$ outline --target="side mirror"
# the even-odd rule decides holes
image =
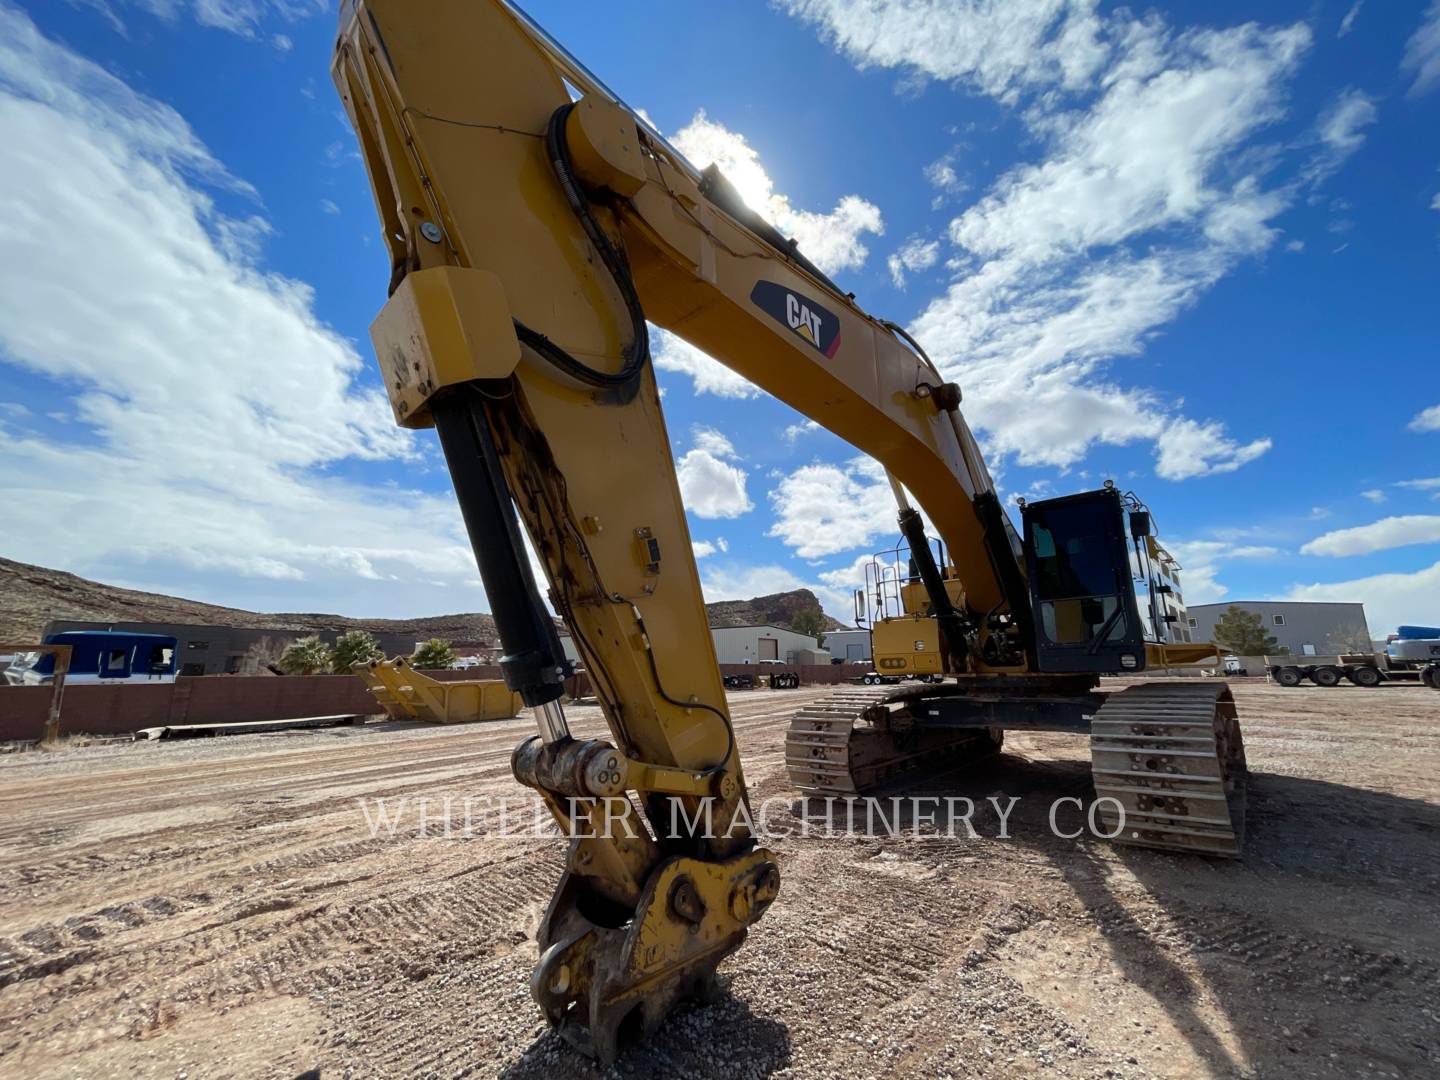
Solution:
[[[1132,538],[1137,539],[1150,536],[1152,531],[1151,516],[1148,511],[1136,511],[1130,514],[1130,529]]]
[[[854,606],[855,620],[857,626],[866,619],[865,604],[865,593],[864,589],[857,589],[854,593]]]

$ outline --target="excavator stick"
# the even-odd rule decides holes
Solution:
[[[575,105],[566,86],[586,76],[558,65],[555,49],[509,6],[472,0],[345,0],[332,71],[367,167],[391,261],[390,296],[370,331],[395,418],[403,426],[436,428],[504,650],[500,663],[507,684],[535,714],[540,734],[516,748],[514,774],[543,800],[570,843],[566,871],[541,927],[532,995],[558,1032],[579,1049],[611,1063],[627,1035],[652,1031],[679,999],[713,986],[715,970],[779,891],[779,869],[749,831],[744,780],[707,621],[653,370],[631,253],[615,233],[614,192],[592,197],[594,175],[607,167],[595,143],[640,164],[637,135],[615,129]],[[611,740],[573,739],[560,701],[568,668],[524,545],[526,538],[548,586],[548,599],[572,634],[611,732]]]

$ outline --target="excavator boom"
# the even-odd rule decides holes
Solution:
[[[540,931],[532,993],[552,1024],[577,1047],[610,1062],[627,1035],[653,1031],[676,1001],[710,989],[715,969],[777,896],[779,868],[749,829],[747,794],[711,637],[649,352],[647,320],[671,330],[884,464],[902,500],[908,487],[951,554],[943,583],[947,671],[1001,677],[1034,669],[1022,550],[959,408],[960,395],[901,329],[870,317],[740,200],[721,173],[694,167],[524,15],[500,0],[344,0],[332,75],[359,139],[391,261],[390,294],[371,333],[397,424],[436,427],[505,651],[505,681],[535,711],[540,732],[515,750],[515,776],[540,794],[571,841],[566,870]],[[573,739],[560,700],[567,667],[525,551],[524,533],[542,570],[550,603],[572,633],[613,739]]]

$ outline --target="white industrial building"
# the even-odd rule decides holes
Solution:
[[[825,632],[825,648],[830,652],[831,656],[847,662],[858,663],[870,663],[873,657],[870,631],[866,629],[853,629],[847,628]]]
[[[765,661],[777,661],[789,664],[830,663],[830,653],[818,646],[816,638],[774,625],[758,625],[727,627],[713,627],[711,631],[719,664],[753,664]]]
[[[1220,603],[1190,606],[1187,613],[1188,626],[1195,641],[1212,641],[1216,624],[1232,606],[1259,617],[1264,630],[1277,640],[1277,649],[1286,648],[1292,655],[1301,656],[1367,652],[1372,648],[1363,603],[1280,601],[1228,601]]]

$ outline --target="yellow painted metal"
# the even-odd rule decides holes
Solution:
[[[933,618],[920,614],[877,620],[872,631],[872,646],[875,668],[879,673],[894,675],[943,674],[940,632],[938,622]]]
[[[478,379],[502,379],[510,376],[520,361],[520,349],[501,278],[487,271],[445,265],[408,273],[371,326],[371,336],[397,424],[413,428],[431,426],[426,402],[440,389]]]
[[[625,109],[593,95],[583,97],[567,120],[567,141],[577,171],[594,183],[628,198],[638,193],[647,180],[641,140],[634,119]]]
[[[908,614],[929,614],[931,606],[928,592],[922,582],[917,581],[900,586],[900,595],[903,609]],[[944,582],[945,590],[952,604],[963,610],[965,606],[965,595],[962,583],[958,579],[952,578]]]
[[[398,422],[421,427],[428,399],[441,392],[477,394],[523,524],[546,575],[552,603],[570,629],[655,840],[588,835],[573,841],[564,878],[539,933],[544,954],[531,988],[555,1024],[605,1059],[613,1056],[621,1023],[637,1008],[647,1030],[737,944],[779,888],[775,862],[744,826],[662,844],[660,808],[699,809],[701,776],[720,793],[711,809],[722,821],[735,820],[747,799],[655,381],[648,364],[624,389],[597,389],[516,343],[516,321],[596,372],[618,373],[635,346],[626,298],[557,181],[547,146],[547,126],[571,100],[567,82],[584,92],[564,123],[565,139],[588,211],[623,256],[646,314],[873,457],[914,494],[959,570],[952,587],[974,612],[1004,613],[1005,602],[974,500],[994,489],[972,434],[958,411],[941,411],[931,389],[944,379],[889,328],[702,194],[701,176],[500,0],[344,0],[333,73],[367,166],[392,266],[392,297],[373,330]],[[876,657],[905,656],[906,673],[940,673],[939,627],[918,609],[877,629]],[[573,821],[574,808],[544,787],[541,792],[562,828]],[[987,670],[973,657],[951,661],[967,670]],[[888,653],[878,637],[904,633]]]
[[[575,886],[575,871],[568,872],[546,918],[558,928],[555,942],[546,949],[532,975],[531,993],[563,1036],[602,1061],[613,1061],[619,1051],[618,1036],[627,1019],[633,1022],[635,1035],[651,1035],[678,999],[714,994],[714,967],[743,941],[749,927],[762,916],[778,892],[779,876],[772,852],[760,848],[719,862],[683,857],[668,858],[652,875],[636,905],[636,917],[623,927],[600,926],[582,919],[573,906],[565,903]]]
[[[445,289],[377,322],[377,342],[402,341],[418,327],[432,368],[431,394],[450,376],[473,370],[508,486],[550,586],[550,596],[577,643],[618,749],[644,767],[628,771],[648,813],[680,772],[724,774],[712,807],[717,819],[729,822],[743,805],[745,791],[654,376],[648,367],[623,391],[600,391],[564,373],[527,349],[511,364],[512,339],[498,331],[491,304],[497,289],[469,289],[447,274]],[[512,13],[496,2],[365,0],[343,6],[334,77],[360,140],[398,285],[448,267],[497,279],[510,315],[594,370],[618,372],[631,330],[623,296],[561,190],[547,156],[544,135],[552,114],[570,100],[560,71]],[[597,998],[634,997],[654,1023],[681,990],[708,976],[764,905],[740,919],[722,902],[710,909],[717,950],[676,949],[654,920],[675,918],[665,894],[653,895],[668,853],[655,842],[598,834],[572,843],[567,874],[538,935],[545,950],[588,936],[617,940],[608,906],[623,905],[645,952],[594,958],[586,978],[541,979],[536,997],[566,1003],[551,1019],[612,1058],[622,1016]],[[730,866],[741,859],[750,873],[778,883],[772,856],[758,849],[743,820],[735,828],[683,842],[698,865]],[[570,132],[585,166],[622,186],[626,151],[599,110],[581,110]],[[574,813],[564,799],[541,791],[562,829]],[[604,227],[615,228],[614,215],[597,201],[594,213]],[[701,795],[674,797],[692,819]],[[571,1005],[591,1023],[576,1023]]]
[[[437,680],[411,667],[404,658],[356,663],[352,669],[364,680],[370,692],[391,718],[417,720],[446,724],[507,719],[518,715],[522,707],[520,695],[509,690],[503,680]]]
[[[1219,646],[1212,642],[1184,643],[1146,644],[1147,669],[1158,669],[1200,665],[1217,663],[1222,655]]]

